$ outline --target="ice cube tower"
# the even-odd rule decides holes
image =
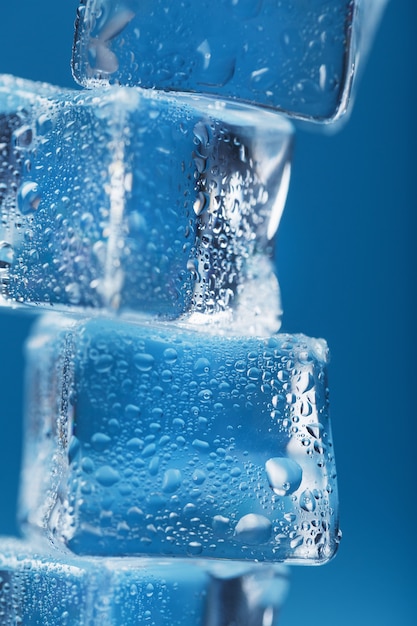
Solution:
[[[52,306],[58,311],[40,320],[28,344],[25,449],[21,486],[20,519],[26,540],[1,540],[0,561],[2,623],[128,626],[145,622],[156,626],[255,626],[276,625],[287,585],[285,563],[324,563],[334,555],[339,541],[336,477],[328,410],[326,342],[299,335],[279,334],[280,297],[271,262],[272,242],[284,204],[289,181],[292,129],[286,120],[262,106],[310,121],[334,121],[346,111],[357,63],[367,46],[384,1],[315,0],[306,12],[304,3],[232,0],[192,3],[83,0],[78,10],[73,57],[73,76],[90,91],[70,92],[5,76],[0,79],[0,136],[3,161],[0,166],[0,277],[2,305]]]

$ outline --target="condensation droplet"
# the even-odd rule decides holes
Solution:
[[[181,485],[182,477],[180,470],[176,469],[168,469],[165,473],[163,478],[162,487],[162,491],[165,493],[173,493],[178,490]]]
[[[133,360],[136,367],[141,371],[146,372],[151,370],[154,364],[155,359],[152,355],[144,353],[139,353],[134,356]]]
[[[312,493],[309,489],[306,489],[301,495],[299,500],[300,506],[304,511],[308,512],[312,512],[315,510],[316,506],[316,502],[314,497]]]
[[[116,483],[120,480],[120,476],[118,472],[110,466],[104,465],[98,469],[95,473],[95,477],[98,483],[105,487],[110,487]]]
[[[17,197],[18,207],[21,213],[25,215],[38,209],[41,200],[41,196],[39,190],[37,182],[26,181],[20,188],[18,192]]]
[[[265,468],[269,483],[275,494],[279,496],[285,496],[290,494],[297,490],[301,483],[302,477],[302,469],[299,464],[291,459],[284,457],[276,457],[268,460],[265,465]]]
[[[269,541],[271,535],[272,527],[271,521],[264,516],[256,514],[247,514],[239,520],[235,528],[235,535],[238,540],[249,545],[257,545],[265,543]]]

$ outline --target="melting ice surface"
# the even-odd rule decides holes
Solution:
[[[73,70],[76,80],[84,86],[111,83],[172,90],[208,93],[272,107],[303,118],[326,121],[345,113],[348,102],[353,78],[357,72],[358,60],[362,61],[386,0],[245,0],[180,0],[173,2],[166,0],[81,0],[77,19],[73,59]]]
[[[193,96],[157,94],[137,89],[117,88],[87,92],[65,91],[46,85],[4,76],[0,78],[0,212],[0,286],[3,303],[26,303],[70,309],[84,308],[117,310],[167,317],[228,313],[245,323],[254,319],[253,290],[257,293],[258,312],[263,300],[263,318],[270,316],[270,332],[276,331],[279,311],[278,289],[270,259],[270,242],[278,226],[289,183],[292,125],[275,115],[248,107]]]
[[[244,566],[229,561],[220,565],[210,561],[199,560],[130,558],[116,559],[94,558],[79,558],[63,553],[37,541],[29,543],[3,538],[0,542],[0,621],[3,626],[100,626],[135,626],[142,624],[158,626],[228,626],[233,623],[242,626],[275,626],[287,592],[288,582],[285,566],[248,564]]]
[[[338,543],[338,510],[335,466],[329,419],[326,376],[327,350],[325,342],[300,335],[276,335],[269,338],[218,336],[178,328],[173,325],[142,326],[106,320],[72,321],[51,316],[39,324],[28,345],[28,399],[21,516],[27,526],[43,528],[52,537],[78,554],[124,555],[135,554],[320,563],[332,558]]]

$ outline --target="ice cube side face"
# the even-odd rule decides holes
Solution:
[[[368,44],[385,0],[294,0],[210,0],[171,2],[160,0],[149,2],[141,0],[81,0],[77,16],[73,55],[73,74],[78,83],[88,87],[99,84],[137,85],[148,88],[206,93],[225,98],[233,98],[280,110],[292,116],[319,121],[329,121],[343,114],[348,104],[352,83],[361,54]]]
[[[158,94],[137,89],[118,88],[86,92],[65,92],[46,86],[5,76],[0,77],[0,137],[3,160],[0,166],[0,283],[2,304],[27,303],[64,309],[81,308],[121,310],[171,318],[194,313],[215,313],[234,309],[251,274],[251,258],[266,257],[284,202],[289,179],[292,133],[291,125],[275,115],[240,106],[189,96]]]
[[[28,352],[28,394],[25,461],[22,483],[21,518],[27,526],[42,528],[77,554],[118,555],[140,554],[309,563],[323,563],[333,556],[338,544],[338,508],[335,465],[328,412],[326,369],[327,350],[324,342],[302,336],[277,335],[268,339],[207,336],[170,327],[142,327],[97,320],[53,331],[50,319],[30,340]]]
[[[1,580],[0,591],[1,621],[2,626],[13,626],[17,624],[24,626],[62,624],[69,626],[80,626],[97,623],[93,621],[94,613],[89,605],[89,599],[97,593],[97,582],[94,578],[91,565],[86,563],[84,568],[77,567],[72,559],[64,558],[58,559],[51,556],[50,551],[39,550],[26,542],[2,537],[0,541],[0,576]]]
[[[47,626],[101,626],[135,626],[139,623],[148,623],[153,626],[210,626],[214,624],[226,624],[226,618],[255,626],[262,626],[266,615],[271,626],[276,626],[281,607],[285,599],[288,585],[286,567],[251,565],[244,567],[236,563],[228,563],[219,568],[208,561],[199,560],[128,558],[121,559],[79,558],[60,552],[45,544],[2,538],[0,542],[0,599],[2,626],[33,626],[38,623]]]

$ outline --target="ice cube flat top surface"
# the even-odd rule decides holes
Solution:
[[[133,312],[175,317],[189,313],[220,312],[237,306],[238,294],[250,276],[249,264],[256,253],[263,255],[277,227],[288,187],[292,134],[291,125],[279,116],[248,107],[188,95],[164,94],[138,89],[116,88],[87,91],[61,91],[52,87],[6,76],[0,77],[0,141],[3,159],[0,165],[0,283],[3,304],[20,302],[64,308],[124,309]]]
[[[363,20],[374,22],[374,12],[362,10],[362,0],[216,0],[184,1],[156,0],[151,2],[140,0],[82,0],[78,11],[73,56],[73,72],[77,81],[84,86],[95,85],[99,82],[141,86],[147,88],[201,92],[228,97],[279,109],[291,115],[320,120],[329,120],[344,111],[348,97],[361,43],[360,38]],[[363,3],[370,6],[385,4],[380,0]],[[360,28],[353,31],[356,19],[361,21]]]
[[[269,616],[269,624],[275,626],[288,586],[285,567],[230,564],[221,564],[199,560],[129,558],[119,559],[76,558],[35,541],[28,542],[2,538],[0,542],[0,601],[2,626],[62,626],[136,626],[143,623],[153,626],[200,626],[225,625],[234,622],[256,626],[263,626],[265,614]]]
[[[329,423],[326,375],[326,343],[301,336],[277,335],[268,339],[206,336],[169,326],[145,327],[98,320],[75,324],[73,328],[51,329],[51,319],[40,327],[29,343],[26,449],[21,518],[44,529],[76,553],[111,555],[138,554],[317,563],[329,560],[338,544],[338,522],[334,456]]]

